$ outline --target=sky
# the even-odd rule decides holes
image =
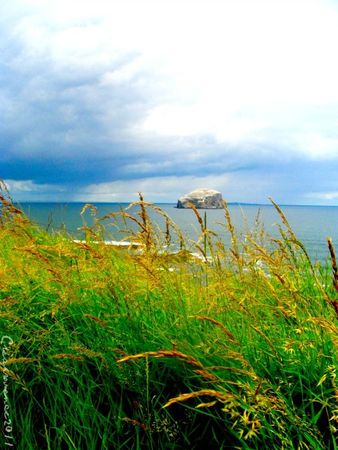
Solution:
[[[13,198],[18,201],[107,202],[134,201],[141,190],[147,200],[157,202],[176,202],[178,197],[196,188],[204,187],[220,190],[228,202],[267,203],[270,196],[281,204],[315,204],[338,205],[338,1],[327,0],[45,0],[1,0],[0,6],[0,178],[4,179]]]

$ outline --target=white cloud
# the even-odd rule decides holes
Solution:
[[[9,191],[18,192],[30,192],[39,190],[39,186],[38,186],[31,180],[24,180],[20,181],[14,180],[5,180],[5,182],[6,186]]]
[[[45,193],[46,191],[59,192],[65,192],[65,187],[61,186],[57,186],[53,184],[37,184],[33,182],[35,181],[29,180],[19,180],[21,181],[16,180],[6,179],[4,182],[9,192],[14,195],[19,197],[23,194],[32,193],[36,194],[37,193]]]
[[[337,199],[338,199],[338,191],[331,191],[329,192],[313,192],[305,194],[304,196],[308,198],[319,200],[326,200],[331,201]]]
[[[334,130],[336,136],[332,137],[323,135],[318,132],[309,132],[302,135],[298,137],[299,144],[298,147],[301,150],[309,157],[317,160],[324,159],[331,159],[338,158],[338,130]]]
[[[136,133],[142,130],[149,133],[166,136],[179,136],[184,137],[210,135],[214,137],[216,143],[228,143],[235,144],[256,138],[260,135],[263,130],[268,127],[268,123],[253,117],[242,117],[236,112],[231,113],[221,105],[213,104],[206,105],[200,104],[186,106],[164,105],[156,107],[151,111],[141,126],[133,128]]]

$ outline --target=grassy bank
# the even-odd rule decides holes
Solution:
[[[164,217],[167,226],[163,234],[151,224],[147,210],[154,207],[140,199],[138,216],[130,216],[126,211],[122,218],[127,229],[130,222],[137,224],[139,231],[130,238],[141,246],[131,249],[108,246],[101,242],[102,222],[98,217],[93,228],[84,228],[85,242],[75,243],[65,234],[49,234],[28,221],[3,193],[0,228],[0,328],[2,337],[2,414],[7,422],[0,438],[1,448],[15,440],[17,449],[266,449],[337,449],[338,409],[338,392],[336,376],[338,335],[336,304],[338,275],[330,266],[313,265],[280,210],[280,240],[268,237],[258,219],[256,227],[244,236],[237,236],[225,207],[224,224],[231,236],[232,248],[226,248],[208,228],[205,218],[195,214],[201,230],[201,239],[195,243],[188,243],[168,217]],[[172,254],[172,241],[181,250]],[[201,258],[190,256],[191,247]]]

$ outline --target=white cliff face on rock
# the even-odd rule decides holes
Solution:
[[[197,189],[179,198],[177,204],[177,208],[190,208],[192,203],[196,208],[201,209],[221,209],[224,207],[223,204],[222,194],[218,191],[210,189],[202,188],[201,189]]]

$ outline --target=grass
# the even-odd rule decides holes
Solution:
[[[1,346],[7,347],[0,366],[3,375],[2,416],[7,403],[11,422],[10,432],[15,440],[17,449],[266,449],[336,449],[338,432],[338,392],[336,376],[338,335],[337,316],[337,271],[333,243],[329,243],[332,265],[312,264],[303,245],[298,241],[281,210],[275,205],[281,219],[279,240],[268,236],[257,218],[256,228],[238,237],[225,204],[224,225],[230,233],[231,248],[226,247],[207,226],[207,221],[194,210],[201,235],[198,242],[189,243],[166,214],[140,197],[138,214],[132,216],[129,210],[98,219],[94,208],[86,207],[96,216],[93,228],[84,226],[85,242],[74,243],[66,233],[48,233],[28,220],[12,203],[6,192],[2,192],[0,216],[0,327],[2,336],[9,336],[13,342],[3,341]],[[103,222],[118,220],[126,228],[133,224],[131,240],[141,245],[130,249],[108,246],[102,241]],[[150,219],[149,209],[165,220],[165,231],[161,232]],[[0,447],[6,449],[6,432],[2,429]],[[201,258],[192,257],[188,250],[192,245]],[[173,245],[180,249],[176,254],[172,252]]]

